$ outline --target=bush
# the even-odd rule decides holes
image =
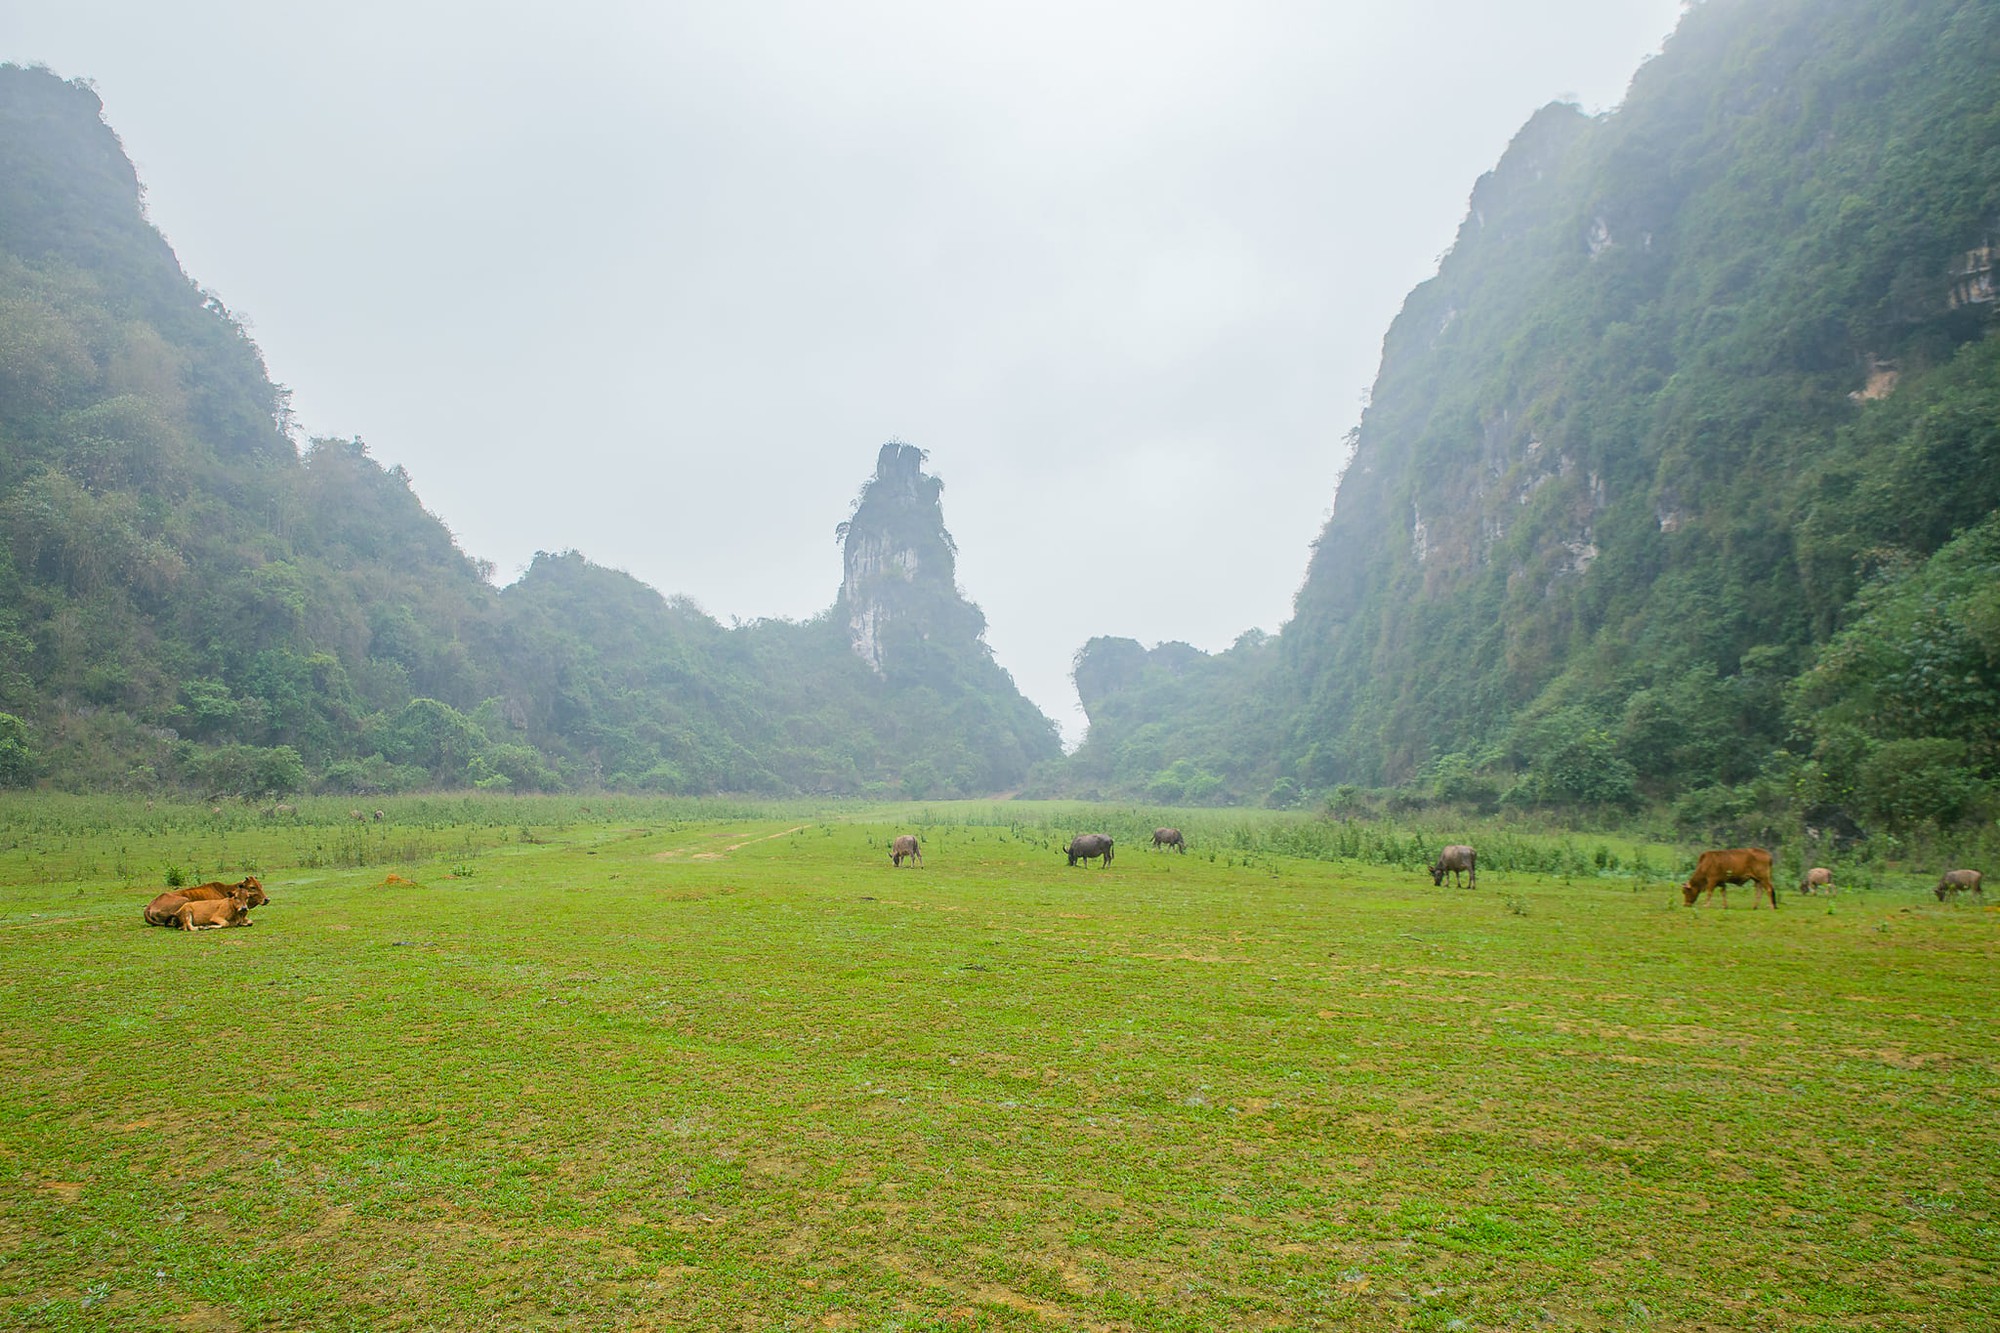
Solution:
[[[1964,742],[1943,738],[1885,741],[1858,767],[1856,797],[1863,811],[1899,833],[1928,823],[1945,829],[1961,822],[1986,786],[1966,765],[1967,748]]]
[[[391,765],[380,753],[364,759],[343,761],[328,765],[321,775],[320,786],[322,790],[332,793],[363,795],[391,794],[421,789],[429,784],[430,776],[425,769],[412,765]]]
[[[27,725],[18,717],[9,713],[0,713],[0,787],[23,786],[33,779],[35,768],[35,757],[28,743],[29,735]]]
[[[196,753],[189,762],[190,770],[205,792],[211,795],[235,795],[251,798],[263,796],[278,797],[294,794],[305,786],[306,774],[301,755],[291,746],[264,747],[233,745]]]
[[[1741,823],[1753,807],[1753,796],[1747,789],[1711,784],[1688,792],[1673,804],[1673,815],[1676,825],[1687,833],[1722,837]]]

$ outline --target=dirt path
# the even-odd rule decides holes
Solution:
[[[802,831],[811,825],[801,825],[796,827],[729,845],[719,852],[694,852],[687,857],[691,860],[714,860],[758,842],[773,840]],[[657,853],[651,858],[657,861],[673,860],[691,852],[690,847],[681,847]]]

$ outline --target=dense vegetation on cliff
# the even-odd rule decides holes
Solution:
[[[760,623],[734,628],[572,553],[540,557],[519,583],[502,591],[419,501],[401,468],[382,469],[358,440],[292,441],[286,401],[238,319],[189,279],[144,214],[137,177],[89,88],[42,71],[0,65],[0,782],[268,795],[314,787],[363,793],[431,785],[533,790],[602,784],[663,791],[864,792],[947,796],[1004,790],[1058,751],[1053,725],[1022,698],[981,641],[984,620],[949,580],[895,615],[886,659],[865,664],[833,611],[804,624]],[[949,545],[933,490],[927,542]]]
[[[1077,783],[1107,790],[1174,786],[1176,765],[1236,799],[1280,799],[1341,784],[1395,784],[1461,801],[1611,805],[1670,798],[1691,826],[1726,826],[1832,806],[1883,827],[1960,819],[1987,808],[2000,750],[2000,341],[1994,337],[1993,241],[2000,238],[2000,8],[1966,0],[1711,0],[1691,8],[1663,53],[1639,71],[1620,110],[1595,120],[1564,104],[1538,112],[1475,191],[1455,245],[1391,327],[1353,458],[1283,635],[1209,659],[1106,640],[1085,647],[1076,674],[1093,729],[1074,766]]]

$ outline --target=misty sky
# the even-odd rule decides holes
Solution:
[[[576,549],[728,619],[810,615],[832,604],[841,573],[833,531],[890,437],[931,449],[966,591],[989,615],[988,641],[1027,694],[1079,738],[1069,661],[1093,633],[1223,648],[1249,628],[1286,620],[1392,316],[1452,240],[1472,185],[1534,109],[1558,97],[1609,110],[1682,12],[1680,0],[1406,0],[1399,3],[665,3],[284,5],[262,0],[0,0],[0,58],[93,80],[186,270],[244,317],[309,433],[363,437],[378,460],[406,466],[423,501],[507,582],[540,550]]]

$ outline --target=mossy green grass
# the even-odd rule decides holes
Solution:
[[[0,812],[0,1326],[27,1328],[1569,1328],[1978,1329],[2000,1324],[2000,1047],[1992,1018],[2000,913],[1905,884],[1760,910],[1680,907],[1673,849],[1649,850],[1656,877],[1482,869],[1478,890],[1437,889],[1416,866],[1286,855],[1188,813],[1189,854],[1149,852],[1128,829],[1175,812],[487,799],[400,803],[384,817],[23,803]],[[183,935],[139,922],[166,864],[203,878],[258,872],[272,898],[251,927]],[[1069,869],[1059,847],[1093,820],[1121,829],[1111,866]],[[890,867],[890,837],[923,834],[923,869]]]

